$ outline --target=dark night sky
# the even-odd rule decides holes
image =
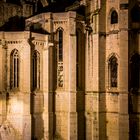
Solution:
[[[81,1],[79,0],[45,0],[49,2],[49,6],[45,7],[43,7],[42,3],[41,5],[41,0],[39,0],[38,3],[38,8],[37,12],[39,13],[42,12],[61,12],[65,11],[65,8],[71,5],[76,1]],[[22,4],[20,2],[21,0],[5,0],[9,3],[20,4],[18,5]],[[29,0],[22,0],[24,1],[29,2]]]
[[[73,4],[76,0],[53,0],[55,2],[51,2],[53,1],[51,0],[48,0],[49,4],[50,5],[46,7],[42,7],[42,5],[39,1],[40,4],[38,6],[38,10],[39,14],[41,12],[61,12],[65,11],[65,8]]]
[[[77,0],[48,0],[48,2],[54,1],[58,2],[62,1],[67,2],[73,2]],[[12,4],[12,2],[17,3],[21,1],[22,0],[6,0],[7,2],[11,2]],[[24,0],[27,1],[29,0]]]

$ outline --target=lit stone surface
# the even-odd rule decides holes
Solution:
[[[85,8],[85,15],[81,15],[77,12],[73,11],[57,12],[59,13],[48,12],[32,15],[32,11],[33,5],[25,2],[21,5],[10,4],[0,1],[0,27],[9,22],[9,17],[20,16],[28,17],[25,22],[25,30],[16,30],[17,25],[9,25],[13,28],[8,31],[0,31],[0,139],[4,140],[86,140],[127,140],[140,139],[140,134],[139,130],[140,124],[140,72],[140,32],[139,34],[140,21],[133,21],[133,17],[131,17],[131,12],[136,3],[135,1],[121,0],[123,1],[111,0],[104,0],[100,1],[90,0],[84,0]],[[119,20],[114,19],[112,14],[115,10]],[[60,37],[61,30],[63,35]]]

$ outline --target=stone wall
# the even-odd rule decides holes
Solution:
[[[139,114],[140,110],[139,105],[140,103],[139,90],[131,86],[131,66],[133,54],[140,54],[140,40],[139,31],[128,16],[134,4],[131,0],[132,5],[128,7],[128,0],[118,1],[113,0],[107,1],[103,0],[98,2],[92,1],[87,1],[86,18],[73,12],[53,13],[43,13],[33,16],[26,20],[26,31],[22,32],[0,32],[0,88],[0,133],[2,139],[10,139],[8,137],[19,140],[20,139],[26,140],[31,139],[43,139],[50,140],[55,139],[70,140],[100,140],[115,140],[139,138],[139,134],[140,118]],[[19,80],[19,86],[17,90],[11,89],[10,77],[11,69],[11,63],[10,56],[13,49],[18,50],[20,59]],[[29,16],[31,12],[29,5],[22,5],[23,11],[17,6],[8,7],[5,2],[0,8],[7,8],[6,16],[1,16],[1,25],[9,19],[9,17],[18,15],[23,16]],[[40,55],[39,62],[39,88],[33,88],[33,70],[32,57],[33,51],[37,51]],[[117,70],[117,86],[111,86],[110,65],[110,59],[112,56],[116,58]],[[59,47],[58,33],[59,29],[63,31],[63,61],[59,62],[58,55],[58,45]],[[111,23],[111,15],[114,10],[118,13],[118,21],[115,23]],[[40,30],[31,30],[33,26]],[[4,134],[8,131],[7,138]],[[80,38],[78,38],[78,32],[80,32]],[[1,10],[2,13],[5,9]]]

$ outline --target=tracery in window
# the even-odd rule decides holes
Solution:
[[[114,9],[111,14],[111,24],[115,24],[118,23],[118,15],[116,11]]]
[[[13,89],[20,87],[19,86],[19,55],[18,50],[14,49],[11,53],[11,55],[10,59],[12,59],[10,61],[11,65],[10,63],[11,68],[10,75],[10,88]]]
[[[59,28],[56,33],[57,37],[57,86],[61,88],[64,86],[64,77],[63,74],[64,76],[63,71],[63,29],[61,28]]]
[[[33,89],[39,89],[40,87],[40,56],[39,52],[35,50],[33,53],[32,60],[32,67],[33,65],[32,70],[32,83]]]
[[[117,58],[114,56],[112,56],[109,60],[109,73],[110,83],[110,87],[117,87],[117,83],[118,73],[118,69]]]
[[[63,61],[63,32],[64,31],[60,30],[58,32],[58,59],[59,61]]]

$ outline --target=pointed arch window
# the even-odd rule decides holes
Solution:
[[[58,32],[58,61],[61,61],[59,62],[63,61],[63,31],[60,29]]]
[[[118,23],[118,14],[114,9],[111,14],[111,24],[115,24]]]
[[[56,41],[57,39],[57,85],[59,88],[63,88],[64,86],[64,81],[63,66],[63,38],[64,32],[62,28],[60,28],[62,27],[58,28],[56,33],[57,37]]]
[[[11,63],[10,66],[11,64],[10,78],[10,87],[11,89],[15,89],[19,87],[19,54],[18,50],[14,49],[11,53],[10,60],[11,58],[10,63]]]
[[[118,77],[118,69],[117,58],[114,56],[112,56],[109,60],[109,75],[110,87],[117,87],[118,83],[117,84],[118,79],[117,81]]]
[[[32,68],[32,83],[33,89],[39,89],[40,87],[40,56],[39,52],[35,50],[33,53],[32,59],[32,63],[33,67]]]

